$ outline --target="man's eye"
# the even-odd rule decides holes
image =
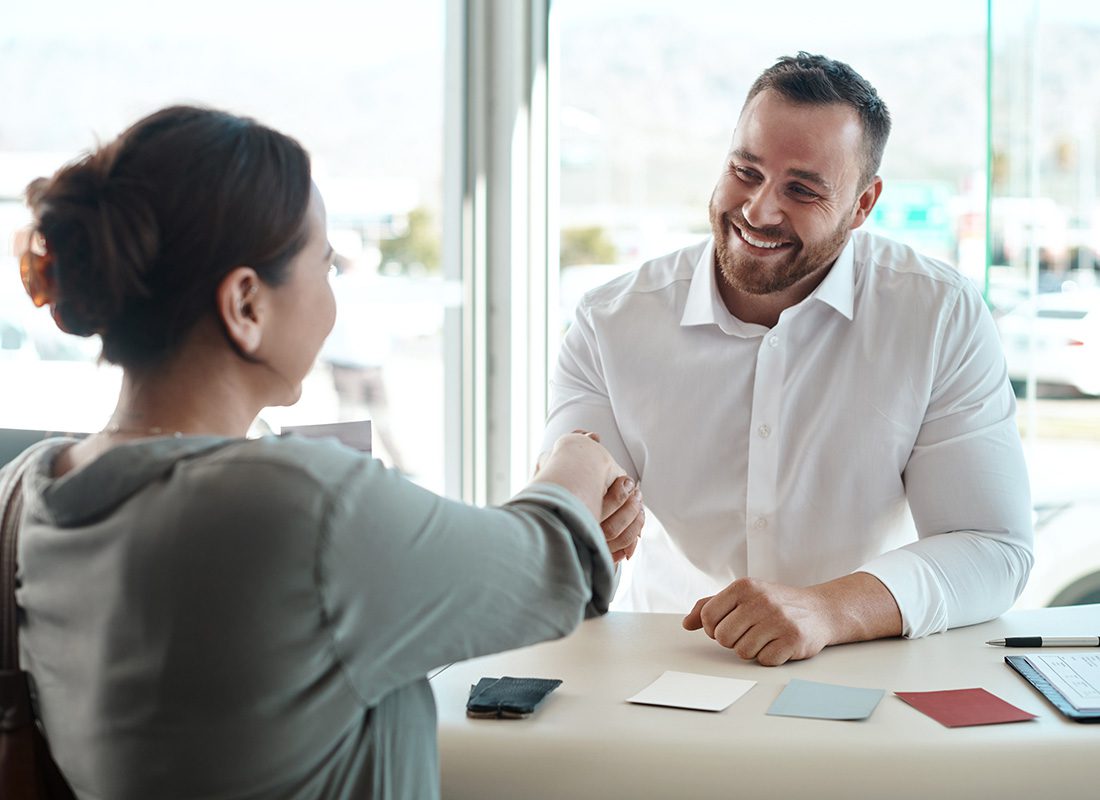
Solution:
[[[739,166],[733,166],[733,171],[738,177],[744,180],[751,181],[759,180],[755,172]]]

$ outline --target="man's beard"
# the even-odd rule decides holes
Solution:
[[[718,214],[712,202],[709,211],[715,242],[715,255],[722,277],[735,290],[754,295],[767,295],[785,290],[809,275],[831,264],[839,254],[849,234],[849,221],[843,219],[832,234],[823,239],[808,245],[796,236],[780,228],[754,228],[746,223],[741,215]],[[730,231],[730,223],[764,240],[790,242],[788,254],[780,258],[759,258],[732,251],[730,247],[730,237],[738,235]]]

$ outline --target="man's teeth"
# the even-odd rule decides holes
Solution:
[[[768,249],[773,249],[778,247],[784,243],[781,242],[769,242],[755,239],[744,231],[740,229],[738,229],[745,241],[756,247]]]

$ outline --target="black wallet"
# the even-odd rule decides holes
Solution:
[[[466,708],[468,717],[477,718],[501,718],[516,719],[529,717],[550,692],[561,685],[562,681],[555,679],[519,678],[506,676],[501,678],[481,678],[476,685],[472,686]]]

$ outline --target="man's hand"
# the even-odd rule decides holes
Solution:
[[[641,492],[633,480],[625,475],[621,475],[610,485],[603,499],[601,518],[601,526],[614,562],[617,563],[632,556],[640,538],[645,517]]]
[[[825,607],[815,590],[791,587],[750,578],[742,578],[735,581],[716,595],[700,599],[682,622],[687,630],[703,629],[707,635],[742,658],[770,666],[814,656],[831,641],[831,627]]]
[[[644,525],[645,517],[641,490],[629,476],[622,474],[609,485],[603,498],[600,523],[615,564],[634,555]],[[572,433],[584,435],[599,443],[600,439],[598,434],[580,429],[574,429]],[[541,467],[542,456],[540,456],[536,468],[536,474]]]
[[[716,595],[700,599],[683,621],[683,627],[689,630],[703,629],[709,637],[746,659],[754,659],[763,665],[772,666],[812,657],[828,645],[901,635],[902,629],[901,613],[892,594],[878,579],[868,573],[858,572],[828,582],[805,588],[792,587],[751,578],[737,579]]]

